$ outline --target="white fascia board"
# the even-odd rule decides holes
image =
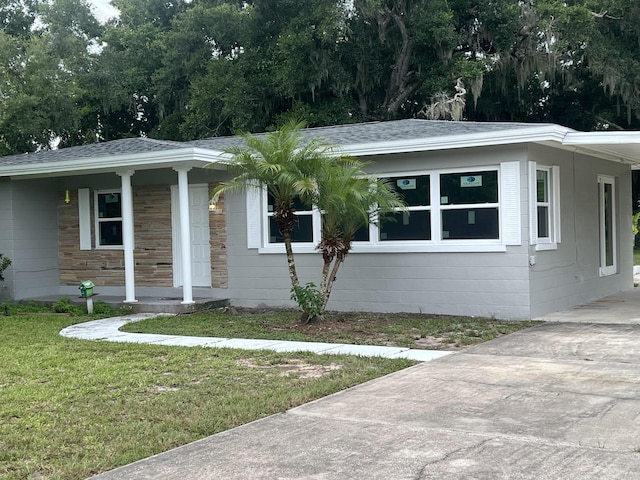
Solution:
[[[616,145],[640,144],[640,132],[636,131],[619,131],[615,132],[601,131],[595,132],[572,132],[567,134],[563,142],[566,145]]]
[[[0,167],[0,176],[18,177],[23,176],[50,176],[58,174],[81,174],[107,172],[113,172],[123,170],[140,170],[156,168],[179,166],[205,167],[220,158],[220,152],[202,148],[190,147],[172,150],[94,157],[82,159],[71,159],[54,162],[32,163]]]
[[[535,142],[555,142],[562,143],[566,135],[574,130],[556,125],[545,125],[517,129],[461,135],[451,135],[436,137],[421,137],[412,139],[387,142],[376,142],[347,145],[343,146],[342,153],[354,156],[363,156],[427,151],[513,144]]]

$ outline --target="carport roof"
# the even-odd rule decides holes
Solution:
[[[302,133],[306,138],[321,137],[333,144],[340,145],[345,153],[357,156],[361,156],[531,142],[543,143],[562,148],[567,148],[625,163],[640,163],[640,132],[580,132],[554,124],[542,124],[507,122],[459,122],[407,119],[384,122],[373,122],[304,129]],[[245,143],[241,136],[228,136],[185,142],[179,142],[146,138],[130,138],[61,149],[0,157],[0,176],[47,175],[60,175],[72,172],[83,173],[182,166],[203,166],[221,159],[225,148]]]

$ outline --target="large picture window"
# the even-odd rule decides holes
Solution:
[[[109,248],[113,248],[122,247],[123,243],[122,228],[122,211],[121,194],[118,189],[113,191],[96,191],[95,196],[96,242],[96,247]]]
[[[490,167],[471,169],[451,169],[439,171],[420,171],[381,175],[380,178],[393,188],[406,204],[406,208],[387,213],[369,226],[358,231],[353,240],[353,253],[359,252],[504,251],[507,245],[521,245],[521,181],[519,162],[513,161]],[[284,240],[279,230],[274,214],[275,209],[274,198],[262,189],[260,195],[247,193],[247,235],[249,248],[258,248],[261,253],[281,253]],[[315,246],[320,242],[322,216],[320,211],[297,202],[294,206],[295,211],[294,228],[292,233],[293,247],[298,252],[316,252]],[[261,221],[256,224],[257,217],[252,212],[262,211]]]

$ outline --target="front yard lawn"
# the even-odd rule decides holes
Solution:
[[[302,353],[286,354],[266,352],[111,343],[63,338],[57,333],[65,326],[98,317],[49,313],[15,312],[8,316],[0,315],[0,329],[3,341],[0,350],[0,476],[4,479],[42,478],[51,479],[81,479],[290,408],[411,365],[411,361]]]

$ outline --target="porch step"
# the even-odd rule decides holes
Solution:
[[[168,313],[172,314],[189,313],[225,307],[229,305],[229,299],[221,299],[213,300],[209,298],[194,298],[194,304],[182,304],[182,298],[148,298],[144,297],[138,299],[138,302],[134,304],[122,304],[119,306],[128,306],[132,308],[133,312],[138,313]]]

